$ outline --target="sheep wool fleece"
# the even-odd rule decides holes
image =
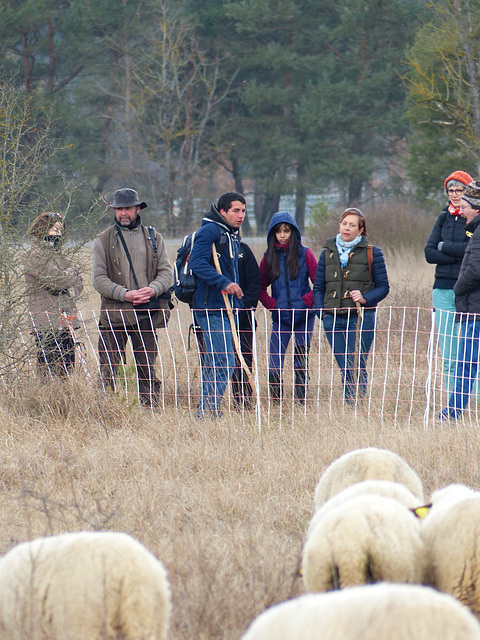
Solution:
[[[422,583],[426,570],[425,549],[420,533],[420,521],[411,511],[395,500],[376,495],[364,495],[352,499],[326,513],[322,513],[323,509],[317,511],[312,521],[303,550],[302,571],[306,590],[310,592],[322,592],[365,584],[381,582],[408,583]]]
[[[358,482],[346,488],[331,498],[320,507],[315,513],[315,515],[320,512],[324,514],[354,498],[367,495],[375,495],[393,499],[408,509],[414,510],[419,507],[423,506],[423,501],[421,501],[408,489],[400,483],[387,480],[378,480],[375,479]]]
[[[325,469],[318,482],[315,493],[315,507],[318,508],[330,498],[347,487],[361,481],[373,479],[386,480],[400,483],[407,487],[418,499],[423,504],[423,489],[421,481],[416,473],[401,456],[389,450],[370,447],[352,451],[344,454]]]
[[[353,640],[438,640],[480,640],[480,625],[471,612],[450,596],[439,593],[428,587],[409,585],[380,584],[363,586],[324,594],[306,595],[272,607],[261,614],[248,629],[242,640]]]
[[[0,561],[0,638],[8,640],[39,637],[50,640],[113,640],[119,637],[125,640],[165,640],[170,610],[170,591],[165,568],[143,545],[125,533],[103,532],[77,532],[42,538],[23,543],[11,549]]]
[[[480,564],[480,492],[476,492],[463,485],[450,485],[432,494],[432,506],[428,514],[421,522],[421,533],[428,557],[429,571],[426,578],[426,583],[441,591],[452,595],[469,608],[480,618],[480,578],[478,568]]]

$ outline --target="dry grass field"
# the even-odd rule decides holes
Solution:
[[[315,483],[326,466],[344,452],[367,445],[391,449],[404,457],[422,478],[426,497],[433,489],[455,481],[479,488],[480,432],[470,425],[441,425],[425,431],[423,423],[403,426],[390,420],[374,421],[342,412],[335,416],[307,409],[292,425],[273,416],[259,434],[254,417],[225,416],[223,422],[196,421],[188,410],[180,409],[155,414],[136,406],[129,406],[119,397],[108,397],[75,377],[65,382],[30,382],[0,391],[0,417],[2,445],[0,449],[0,506],[1,520],[0,553],[6,552],[13,544],[39,536],[78,530],[112,530],[129,532],[164,562],[172,585],[173,607],[169,640],[238,640],[254,617],[268,606],[304,592],[298,564],[304,536],[312,512]],[[421,253],[400,249],[387,255],[393,293],[398,305],[407,296],[410,304],[429,305],[432,270],[425,265]],[[98,299],[89,294],[83,304],[84,309],[98,308]]]
[[[223,422],[195,421],[188,412],[159,417],[137,407],[129,409],[116,398],[106,403],[103,397],[72,382],[24,388],[1,398],[2,447],[0,453],[0,508],[2,525],[1,552],[7,551],[13,544],[39,536],[74,530],[112,530],[128,532],[141,541],[166,564],[173,591],[173,615],[169,639],[237,639],[254,617],[269,605],[302,593],[303,587],[298,571],[303,538],[312,512],[314,487],[324,467],[347,450],[370,445],[391,449],[404,457],[421,476],[427,497],[431,490],[451,482],[463,482],[478,488],[480,449],[479,430],[462,425],[457,428],[442,425],[426,432],[421,424],[409,428],[339,416],[297,420],[295,428],[273,422],[258,433],[254,424],[226,416]]]

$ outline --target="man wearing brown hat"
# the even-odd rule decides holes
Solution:
[[[138,213],[148,205],[140,200],[137,192],[129,187],[115,191],[113,202],[108,206],[115,211],[115,222],[100,234],[94,241],[92,259],[92,279],[94,288],[101,294],[101,309],[99,327],[99,353],[101,378],[105,387],[115,389],[116,374],[121,361],[125,362],[125,347],[130,336],[136,365],[140,401],[144,406],[157,407],[160,383],[155,374],[155,362],[157,354],[157,343],[156,328],[165,327],[170,315],[168,308],[168,292],[172,282],[173,273],[162,236],[151,227],[144,227]]]
[[[456,370],[453,390],[450,396],[447,408],[442,411],[438,417],[442,420],[454,420],[461,417],[469,401],[471,390],[477,375],[479,355],[480,329],[480,179],[468,184],[462,196],[460,207],[461,215],[466,221],[465,230],[470,239],[467,245],[457,281],[454,286],[457,319],[460,323],[460,338],[458,346]]]

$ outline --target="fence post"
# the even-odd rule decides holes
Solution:
[[[424,424],[425,430],[427,430],[430,416],[430,406],[432,386],[432,377],[433,363],[435,327],[435,312],[433,308],[431,311],[431,325],[429,338],[427,352],[428,371],[425,385],[426,393],[426,404],[424,416]]]

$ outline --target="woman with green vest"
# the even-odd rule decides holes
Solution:
[[[365,219],[361,211],[355,208],[348,208],[341,215],[338,235],[327,240],[319,259],[313,290],[315,307],[319,309],[325,332],[337,363],[341,371],[344,397],[347,404],[355,404],[357,393],[361,399],[366,393],[367,381],[366,362],[375,335],[376,317],[376,305],[388,295],[389,283],[383,253],[379,247],[368,245]],[[356,331],[359,322],[358,361],[355,371]],[[359,374],[355,383],[355,373]]]

